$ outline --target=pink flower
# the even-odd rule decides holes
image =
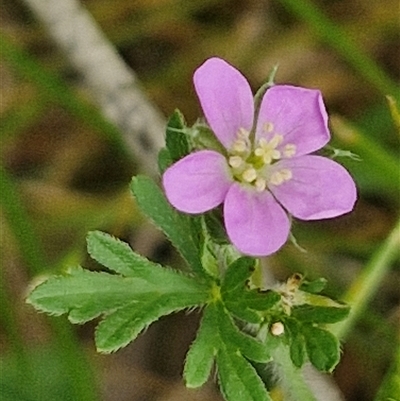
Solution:
[[[275,252],[286,242],[290,229],[290,220],[288,214],[303,220],[310,220],[331,218],[351,211],[356,200],[356,190],[354,182],[349,174],[342,166],[327,158],[310,154],[328,143],[330,136],[327,124],[328,118],[320,91],[285,85],[277,85],[268,89],[261,102],[258,119],[254,121],[254,104],[251,89],[246,79],[238,70],[219,58],[211,58],[198,68],[194,75],[194,85],[207,121],[226,151],[226,155],[213,150],[201,150],[190,154],[178,161],[166,170],[163,177],[163,185],[169,202],[180,211],[193,214],[206,212],[223,203],[224,222],[229,239],[241,253],[256,256],[264,256]]]

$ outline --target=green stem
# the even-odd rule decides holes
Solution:
[[[309,0],[279,0],[285,6],[299,18],[306,22],[311,29],[326,43],[334,49],[367,81],[380,92],[384,95],[390,94],[399,99],[400,95],[398,87],[394,81],[367,55],[350,39],[348,34],[340,27],[333,22]]]
[[[342,338],[346,336],[379,288],[384,277],[388,271],[392,263],[399,254],[400,244],[400,218],[396,225],[387,238],[372,257],[361,273],[352,285],[343,299],[346,302],[351,306],[351,311],[349,317],[345,320],[335,325],[332,330],[336,335]]]

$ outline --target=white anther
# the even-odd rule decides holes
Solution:
[[[246,129],[242,128],[241,127],[238,131],[237,136],[240,139],[248,139],[250,134]]]
[[[249,183],[253,182],[257,177],[257,173],[255,169],[251,167],[250,167],[244,171],[242,175],[243,180]]]
[[[266,180],[264,178],[258,177],[257,178],[254,184],[257,192],[263,192],[266,188]]]
[[[238,168],[242,166],[244,162],[244,160],[239,156],[230,156],[229,159],[229,165],[233,168]]]
[[[264,131],[268,133],[269,133],[273,132],[274,128],[274,127],[273,123],[269,122],[266,122],[263,126]]]
[[[292,178],[292,174],[291,170],[287,169],[284,169],[277,171],[272,174],[269,181],[272,185],[276,185],[276,186],[280,185],[284,182],[289,180]]]
[[[288,158],[293,157],[296,153],[296,145],[292,144],[288,144],[284,146],[284,150],[283,152],[284,156]]]
[[[283,140],[283,136],[279,134],[275,134],[277,135],[274,135],[272,139],[271,139],[269,143],[272,148],[276,148],[279,144],[281,144]]]
[[[242,139],[238,139],[234,141],[233,146],[233,150],[238,153],[242,153],[246,151],[248,148],[246,141]]]

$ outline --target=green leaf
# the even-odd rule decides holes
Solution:
[[[248,257],[241,257],[233,262],[229,267],[225,275],[223,283],[222,282],[221,292],[225,298],[229,297],[228,294],[244,287],[246,282],[250,277],[255,267],[255,259]]]
[[[96,344],[98,352],[108,353],[116,351],[135,339],[139,333],[146,329],[151,323],[157,320],[164,315],[193,306],[193,298],[189,295],[174,295],[168,294],[157,296],[157,294],[154,294],[148,299],[139,303],[135,302],[129,303],[110,314],[97,326],[96,333]]]
[[[40,310],[54,315],[69,314],[69,320],[73,323],[83,323],[102,315],[104,320],[99,324],[96,334],[96,344],[99,351],[104,352],[112,352],[124,346],[135,339],[137,335],[151,323],[160,317],[178,310],[200,306],[206,303],[209,297],[210,290],[207,283],[199,282],[192,278],[154,264],[145,259],[140,261],[144,263],[137,271],[143,277],[124,277],[112,274],[87,271],[81,268],[76,268],[72,270],[65,276],[52,277],[34,289],[26,300]],[[118,265],[118,270],[126,270],[125,264],[128,258],[119,259],[112,253],[116,250],[108,247],[94,246],[96,255],[101,255],[100,259],[107,263],[114,262]],[[93,233],[90,238],[92,246],[99,238],[108,244],[112,243],[123,248],[126,257],[131,251],[123,243],[101,233]],[[146,267],[150,268],[148,272],[139,269]]]
[[[209,305],[205,308],[203,317],[197,337],[188,353],[184,372],[186,382],[188,387],[198,387],[206,381],[209,375],[215,355],[221,389],[227,401],[243,401],[270,400],[264,384],[251,364],[246,358],[265,363],[271,359],[270,355],[266,346],[255,338],[239,330],[232,318],[221,302],[218,301]]]
[[[294,319],[286,319],[284,323],[286,330],[288,333],[290,344],[290,356],[291,360],[295,366],[299,368],[305,363],[306,357],[305,340],[303,335],[301,331],[301,327],[299,323]]]
[[[222,214],[219,209],[215,209],[203,215],[206,227],[209,234],[213,241],[217,244],[223,245],[226,244],[230,244],[230,241],[228,239],[227,234],[222,222]]]
[[[131,185],[132,192],[136,199],[139,206],[146,215],[162,230],[186,260],[191,268],[197,273],[206,276],[201,263],[199,246],[200,242],[200,229],[197,223],[197,218],[178,213],[168,202],[159,187],[149,178],[142,176],[138,176],[133,178]]]
[[[161,148],[158,154],[158,168],[161,174],[163,174],[168,167],[173,164],[173,160],[168,149],[164,147],[165,148]]]
[[[175,110],[169,119],[167,124],[166,137],[166,146],[169,152],[170,156],[173,161],[177,161],[189,153],[189,148],[188,139],[184,131],[186,127],[183,115],[179,110]]]
[[[188,388],[197,388],[204,384],[208,380],[213,363],[216,351],[219,347],[219,340],[218,331],[215,330],[218,326],[218,320],[215,312],[215,308],[208,307],[205,308],[202,320],[195,340],[192,344],[186,357],[184,372],[184,379]]]
[[[324,323],[335,323],[344,319],[347,317],[350,311],[350,307],[346,305],[342,305],[339,307],[327,307],[323,306],[303,305],[298,306],[294,307],[293,306],[291,316],[303,322],[309,322],[321,324]]]
[[[326,330],[310,325],[302,325],[302,331],[305,339],[307,352],[310,362],[319,370],[325,372],[331,372],[340,360],[340,345],[338,339],[331,333]]]
[[[26,301],[39,310],[56,316],[69,313],[69,320],[73,323],[83,323],[92,319],[98,316],[102,313],[123,306],[128,300],[131,302],[138,301],[146,294],[156,290],[153,285],[140,278],[126,278],[106,273],[90,272],[79,267],[70,270],[66,276],[54,276],[38,286],[31,292]]]
[[[252,365],[233,350],[228,347],[224,347],[219,350],[216,359],[218,367],[218,374],[220,387],[224,396],[227,401],[272,401],[271,397],[269,396],[264,384]]]
[[[240,331],[236,325],[228,312],[221,303],[217,303],[216,308],[218,315],[218,325],[221,339],[226,343],[229,343],[231,348],[236,350],[249,359],[258,362],[264,363],[269,361],[271,357],[265,344],[257,340],[253,337]]]
[[[325,288],[327,284],[327,280],[324,278],[318,278],[318,279],[311,281],[303,281],[300,287],[301,290],[306,292],[315,294],[319,293]]]
[[[88,252],[92,258],[102,265],[113,271],[126,277],[145,277],[147,280],[154,272],[154,270],[160,270],[161,266],[149,261],[149,260],[133,251],[128,244],[106,233],[98,231],[88,232],[87,239],[87,248]]]
[[[146,258],[134,252],[129,245],[106,233],[95,231],[89,233],[87,239],[88,247],[88,251],[92,258],[106,267],[124,276],[129,277],[141,278],[165,291],[177,292],[181,291],[186,292],[192,291],[197,292],[202,286],[206,292],[207,285],[175,270],[169,269],[150,261]]]

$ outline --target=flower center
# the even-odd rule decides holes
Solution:
[[[287,144],[281,146],[284,139],[283,135],[274,132],[274,125],[269,122],[264,124],[263,129],[266,135],[258,140],[255,144],[250,142],[250,133],[246,130],[242,128],[237,132],[237,137],[230,150],[228,161],[235,179],[240,182],[254,186],[257,191],[261,192],[265,190],[268,185],[279,185],[291,179],[293,174],[290,169],[285,168],[272,170],[271,167],[275,162],[283,158],[289,158],[294,156],[296,152],[296,146],[293,144]]]

